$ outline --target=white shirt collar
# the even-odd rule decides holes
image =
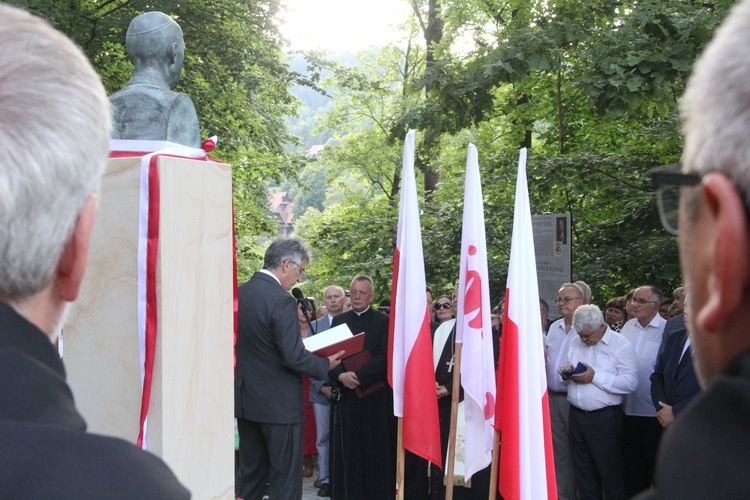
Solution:
[[[270,276],[280,285],[281,285],[281,283],[278,277],[270,271],[265,269],[262,269],[258,272],[264,273]]]
[[[366,312],[370,309],[370,308],[369,304],[368,307],[364,310],[360,312],[355,311],[352,309],[353,312],[358,316],[360,316]]]

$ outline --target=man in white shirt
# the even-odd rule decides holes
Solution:
[[[631,309],[634,317],[623,326],[621,333],[634,347],[638,363],[638,390],[626,397],[624,402],[625,416],[624,428],[625,436],[624,448],[625,474],[628,496],[632,496],[650,487],[652,483],[657,448],[661,436],[662,428],[656,417],[656,412],[651,399],[651,375],[654,371],[666,321],[659,314],[659,308],[664,299],[662,291],[653,286],[642,286],[637,288],[630,300]]]
[[[558,372],[568,385],[567,397],[570,404],[570,450],[580,500],[601,499],[603,489],[608,499],[614,500],[627,498],[623,472],[622,446],[623,442],[623,416],[621,405],[623,395],[629,394],[638,387],[637,364],[634,348],[626,339],[612,331],[604,321],[601,311],[596,305],[582,305],[576,311],[572,322],[578,335],[570,341],[565,361]],[[575,370],[576,366],[585,367],[585,371]]]
[[[562,381],[557,370],[563,363],[566,356],[570,340],[577,336],[572,326],[574,311],[584,302],[584,291],[574,283],[564,283],[559,290],[556,301],[558,309],[563,317],[550,325],[545,341],[545,364],[547,379],[549,405],[558,496],[560,500],[572,500],[576,498],[575,479],[569,447],[568,426],[569,405],[567,399],[567,386]]]
[[[584,295],[583,304],[585,305],[591,303],[592,292],[588,284],[581,280],[579,280],[574,283],[582,290]]]
[[[659,183],[661,209],[668,207],[665,188],[679,195],[679,208],[664,218],[666,226],[679,234],[680,261],[687,291],[688,322],[697,374],[705,389],[668,429],[661,441],[656,479],[656,489],[650,498],[694,499],[747,497],[750,490],[750,452],[750,331],[747,314],[750,308],[750,220],[747,194],[750,190],[750,142],[747,135],[750,130],[750,50],[750,0],[736,3],[693,68],[684,94],[680,100],[680,114],[684,143],[681,172]]]

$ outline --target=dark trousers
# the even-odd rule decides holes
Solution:
[[[390,388],[383,388],[360,399],[352,390],[343,391],[342,401],[338,410],[332,409],[332,418],[336,425],[331,428],[332,438],[331,461],[332,467],[331,486],[333,500],[387,500],[395,498],[396,472],[396,449],[397,421],[393,414],[393,400]]]
[[[405,500],[426,500],[428,497],[429,486],[428,467],[428,461],[412,453],[408,450],[405,450],[404,467],[404,496]]]
[[[656,455],[663,428],[655,417],[626,416],[624,422],[624,445],[625,477],[628,496],[632,496],[651,487],[653,481]]]
[[[623,474],[623,458],[622,454],[623,434],[623,413],[620,405],[607,407],[591,412],[586,412],[571,405],[569,416],[569,430],[570,448],[577,487],[581,500],[601,500],[605,491],[608,499],[615,500],[627,498]]]
[[[260,500],[264,494],[264,487],[267,481],[270,483],[270,497],[276,500],[299,500],[302,495],[302,476],[301,471],[304,424],[276,424],[260,423],[238,418],[238,429],[240,441],[237,496],[245,500]]]

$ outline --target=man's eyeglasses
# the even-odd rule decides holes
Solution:
[[[434,310],[438,311],[441,309],[449,310],[452,306],[451,303],[435,303],[433,306]]]
[[[574,300],[582,300],[582,298],[580,297],[559,297],[555,299],[556,304],[557,303],[564,303],[566,304]]]
[[[695,186],[699,184],[706,173],[682,173],[678,163],[650,170],[652,184],[657,194],[657,201],[661,222],[665,229],[672,234],[678,235],[678,231],[680,196],[681,187]],[[733,185],[743,200],[743,204],[746,217],[750,220],[750,208],[745,190],[732,179]]]
[[[290,260],[290,262],[296,266],[297,266],[298,269],[300,273],[300,277],[301,276],[305,273],[305,267],[303,267],[299,264],[295,262]]]
[[[664,228],[671,234],[678,235],[680,195],[681,187],[695,186],[701,183],[702,174],[696,174],[682,173],[680,164],[673,164],[666,166],[650,170],[651,181],[657,195],[657,203],[661,222]]]

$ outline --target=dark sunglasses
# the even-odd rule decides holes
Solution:
[[[452,307],[450,303],[435,303],[433,307],[436,311],[442,309],[440,308],[448,310],[449,309]]]

